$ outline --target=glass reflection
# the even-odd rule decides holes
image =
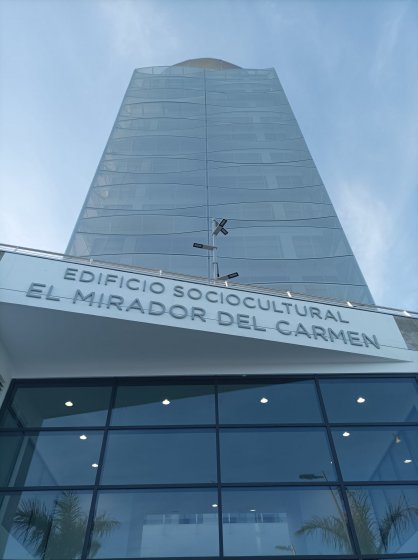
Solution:
[[[362,428],[336,429],[332,431],[334,443],[336,448],[343,477],[346,480],[372,481],[387,480],[418,480],[418,428],[401,428],[397,427],[389,428],[375,428]]]
[[[271,556],[286,555],[290,556],[328,554],[352,554],[352,548],[347,529],[346,516],[338,490],[333,488],[316,488],[307,487],[299,489],[295,488],[229,489],[223,491],[223,519],[224,553],[228,556]]]
[[[126,385],[118,388],[117,394],[111,421],[112,425],[150,425],[213,424],[215,420],[214,388],[210,385]],[[167,406],[162,403],[166,400],[170,401]]]
[[[0,486],[46,486],[61,485],[94,484],[96,473],[91,467],[92,463],[97,462],[99,457],[102,438],[102,433],[98,432],[47,432],[26,436],[15,434],[0,434]]]
[[[286,283],[287,289],[326,296],[342,297],[341,290],[350,294],[345,299],[372,302],[371,297],[349,248],[319,175],[276,74],[272,71],[267,79],[263,70],[238,69],[218,71],[197,68],[189,75],[171,74],[171,70],[156,67],[148,73],[136,71],[128,89],[68,249],[69,254],[84,256],[100,255],[103,260],[203,276],[207,273],[199,259],[173,259],[173,251],[156,251],[157,237],[165,233],[168,237],[184,232],[208,231],[205,216],[226,214],[229,219],[247,220],[244,226],[250,237],[268,220],[272,220],[272,243],[265,249],[265,261],[258,260],[255,268],[243,242],[229,253],[242,260],[238,283]],[[202,207],[192,209],[180,198],[171,209],[172,193],[156,190],[148,195],[142,190],[144,183],[205,186],[205,199],[197,203]],[[109,216],[101,221],[91,214],[91,209],[109,205],[142,212],[148,211],[151,202],[154,209],[152,224],[136,217],[120,220]],[[146,248],[154,259],[133,258],[132,237],[140,238],[151,230],[155,235]],[[97,250],[109,228],[115,233],[124,234],[124,243],[115,250]],[[97,203],[97,188],[107,184],[108,200]],[[290,262],[279,268],[274,260],[281,259],[281,243]],[[293,233],[283,239],[282,227],[293,226]],[[129,183],[130,187],[119,201],[121,185]],[[271,190],[271,197],[256,192],[259,187]],[[218,193],[219,189],[237,188],[235,193]],[[297,259],[304,256],[310,260],[298,266]],[[331,215],[333,224],[326,229],[324,223]],[[180,252],[187,256],[190,246],[185,245]],[[329,239],[333,233],[341,238],[335,242]],[[174,219],[167,220],[167,205]],[[231,239],[237,235],[236,228],[231,229]],[[201,216],[200,224],[191,218]],[[346,264],[342,266],[341,258],[345,255]],[[287,278],[279,273],[284,267]]]
[[[104,469],[101,482],[105,484],[154,484],[216,482],[216,456],[215,433],[211,430],[171,430],[116,431],[109,434],[104,464]]]
[[[324,380],[320,382],[327,412],[330,422],[393,422],[418,421],[418,386],[415,379],[342,379]],[[358,399],[365,399],[360,403]]]
[[[228,424],[255,423],[253,424],[322,422],[315,386],[312,381],[286,381],[281,383],[219,385],[219,415],[221,423]],[[269,402],[261,403],[262,398],[267,398]]]
[[[101,426],[105,425],[109,405],[111,388],[107,386],[81,386],[67,385],[69,386],[45,387],[17,387],[12,403],[0,421],[0,427],[16,427],[16,423],[19,427],[48,427]],[[71,401],[72,405],[65,404]]]
[[[91,493],[85,492],[61,491],[63,492],[31,492],[4,494],[0,493],[0,555],[3,560],[14,560],[18,559],[67,560],[80,558],[85,536],[88,515],[91,499]],[[102,516],[101,521],[101,531],[111,532],[115,523],[107,516]]]
[[[292,481],[320,481],[335,480],[335,474],[326,434],[324,430],[318,429],[303,430],[299,429],[259,429],[239,429],[221,430],[220,441],[221,470],[223,482],[269,482]]]
[[[418,486],[384,486],[380,487],[357,487],[348,489],[348,499],[362,554],[413,553],[418,550]]]
[[[219,555],[218,542],[218,517],[216,505],[217,499],[215,490],[168,490],[164,491],[148,490],[104,491],[99,494],[92,538],[100,545],[97,551],[90,550],[89,558],[128,558],[214,556]],[[117,525],[111,533],[105,534],[100,532],[98,524],[103,517],[107,518],[111,513],[117,520]]]

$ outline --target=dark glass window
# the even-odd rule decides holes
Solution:
[[[22,427],[46,427],[103,426],[106,421],[108,411],[111,389],[107,386],[87,386],[67,385],[69,386],[43,387],[21,387],[17,389],[9,409],[0,423],[0,427],[16,427],[16,423]]]
[[[223,482],[270,482],[293,481],[320,481],[335,480],[335,474],[325,430],[320,429],[278,428],[221,429],[220,442],[221,470]]]
[[[112,414],[111,423],[115,425],[150,425],[213,424],[215,420],[214,388],[210,385],[176,385],[128,385],[119,387],[117,393],[116,400]]]
[[[99,495],[93,531],[93,542],[97,544],[96,548],[90,548],[89,558],[123,558],[168,557],[215,556],[219,554],[217,502],[216,493],[213,489],[185,490],[141,490],[103,491]],[[102,526],[102,518],[113,521],[112,531],[106,532]]]
[[[360,544],[361,553],[372,560],[418,553],[418,406],[416,377],[366,378],[319,376],[325,408],[319,400],[314,379],[270,377],[230,378],[216,387],[212,377],[171,379],[146,378],[127,380],[70,381],[16,382],[5,401],[0,429],[0,560],[51,560],[173,557],[182,558],[219,556],[219,522],[223,524],[223,548],[225,557],[296,556],[334,558],[346,555],[357,558],[351,538]],[[331,428],[326,428],[321,412],[326,408]],[[351,515],[347,517],[344,504],[350,505]],[[91,534],[85,534],[89,518]]]
[[[15,434],[5,434],[0,436],[0,487],[4,487],[9,485],[9,482],[14,472],[18,467],[16,466],[19,458],[19,453],[21,449],[24,438],[23,435],[13,433]]]
[[[342,379],[324,380],[320,382],[328,417],[330,422],[395,422],[418,421],[418,385],[414,379],[404,379]]]
[[[322,418],[314,384],[312,381],[287,381],[278,383],[219,385],[219,410],[220,422],[225,424],[246,423],[250,424],[322,422]]]
[[[346,525],[346,515],[337,489],[325,487],[317,488],[306,487],[302,488],[267,488],[229,489],[223,491],[223,519],[224,553],[228,556],[270,556],[289,555],[287,556],[330,554],[352,554],[352,549]],[[337,535],[333,534],[333,527]]]
[[[374,427],[370,428],[349,428],[343,429],[334,429],[332,433],[344,480],[374,481],[409,480],[418,480],[418,428],[399,427],[385,428]]]
[[[196,429],[186,430],[168,429],[170,430],[144,430],[116,431],[109,434],[104,464],[104,470],[101,482],[105,484],[158,484],[181,483],[215,483],[217,479],[215,432],[211,430],[200,430]]]
[[[42,486],[94,484],[99,456],[102,438],[102,433],[85,431],[67,432],[46,432],[25,436],[17,434],[0,434],[0,474],[0,486]]]
[[[362,554],[388,554],[415,553],[418,549],[418,486],[369,486],[367,487],[352,487],[348,489],[348,499],[354,522],[355,527]]]
[[[91,492],[62,491],[28,492],[19,493],[0,493],[0,555],[3,560],[29,560],[42,558],[42,560],[70,560],[80,558],[84,541],[88,515],[91,501]],[[102,519],[103,525],[108,519]]]

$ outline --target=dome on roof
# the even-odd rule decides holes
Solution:
[[[220,59],[208,58],[199,58],[195,59],[192,59],[181,62],[172,66],[189,66],[202,68],[216,70],[236,69],[240,69],[241,67]]]

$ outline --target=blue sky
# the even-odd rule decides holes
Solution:
[[[0,0],[0,54],[1,74],[0,93],[1,145],[0,238],[1,242],[63,252],[86,194],[134,67],[172,64],[185,59],[206,56],[224,59],[244,67],[275,67],[376,302],[382,305],[418,310],[418,0],[310,0]]]

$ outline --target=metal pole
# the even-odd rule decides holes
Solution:
[[[215,245],[215,237],[214,233],[217,226],[216,220],[213,218],[211,218],[212,232],[212,246],[214,246],[214,248],[212,252],[212,275],[213,279],[216,279],[219,275],[219,268],[217,256],[217,248]]]

